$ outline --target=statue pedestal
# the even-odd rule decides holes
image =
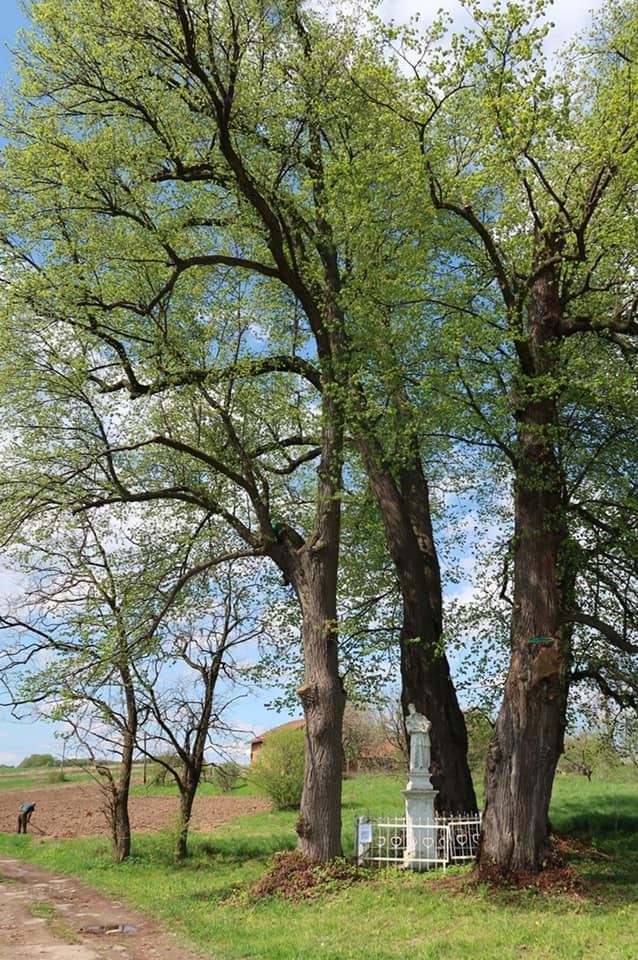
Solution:
[[[429,776],[425,771],[421,774],[411,770],[407,788],[402,792],[405,798],[406,828],[406,848],[403,859],[404,868],[419,871],[431,869],[436,867],[438,831],[435,821],[434,804],[438,791],[432,788]]]

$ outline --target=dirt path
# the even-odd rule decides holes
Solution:
[[[188,951],[171,935],[143,916],[124,907],[121,902],[107,899],[74,879],[54,874],[40,868],[11,859],[0,859],[0,960],[133,960],[195,960],[202,956]]]

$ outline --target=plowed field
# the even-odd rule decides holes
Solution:
[[[36,802],[36,809],[31,819],[30,832],[52,838],[70,838],[108,834],[106,819],[102,810],[104,799],[98,786],[93,784],[52,786],[30,789],[0,791],[0,832],[16,832],[18,808],[23,802]],[[207,832],[235,816],[254,813],[269,809],[270,803],[261,798],[212,797],[200,797],[195,800],[191,822],[192,830]],[[132,796],[129,803],[132,832],[156,832],[175,823],[178,813],[178,801],[176,797],[154,797]]]

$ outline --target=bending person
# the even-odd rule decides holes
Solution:
[[[18,824],[18,833],[27,833],[27,827],[30,821],[33,812],[34,812],[36,804],[34,803],[24,803],[19,807]]]

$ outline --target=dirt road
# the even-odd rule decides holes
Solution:
[[[196,960],[200,956],[181,946],[175,938],[144,917],[126,908],[118,901],[109,900],[75,880],[14,860],[0,858],[0,960],[133,960]]]

